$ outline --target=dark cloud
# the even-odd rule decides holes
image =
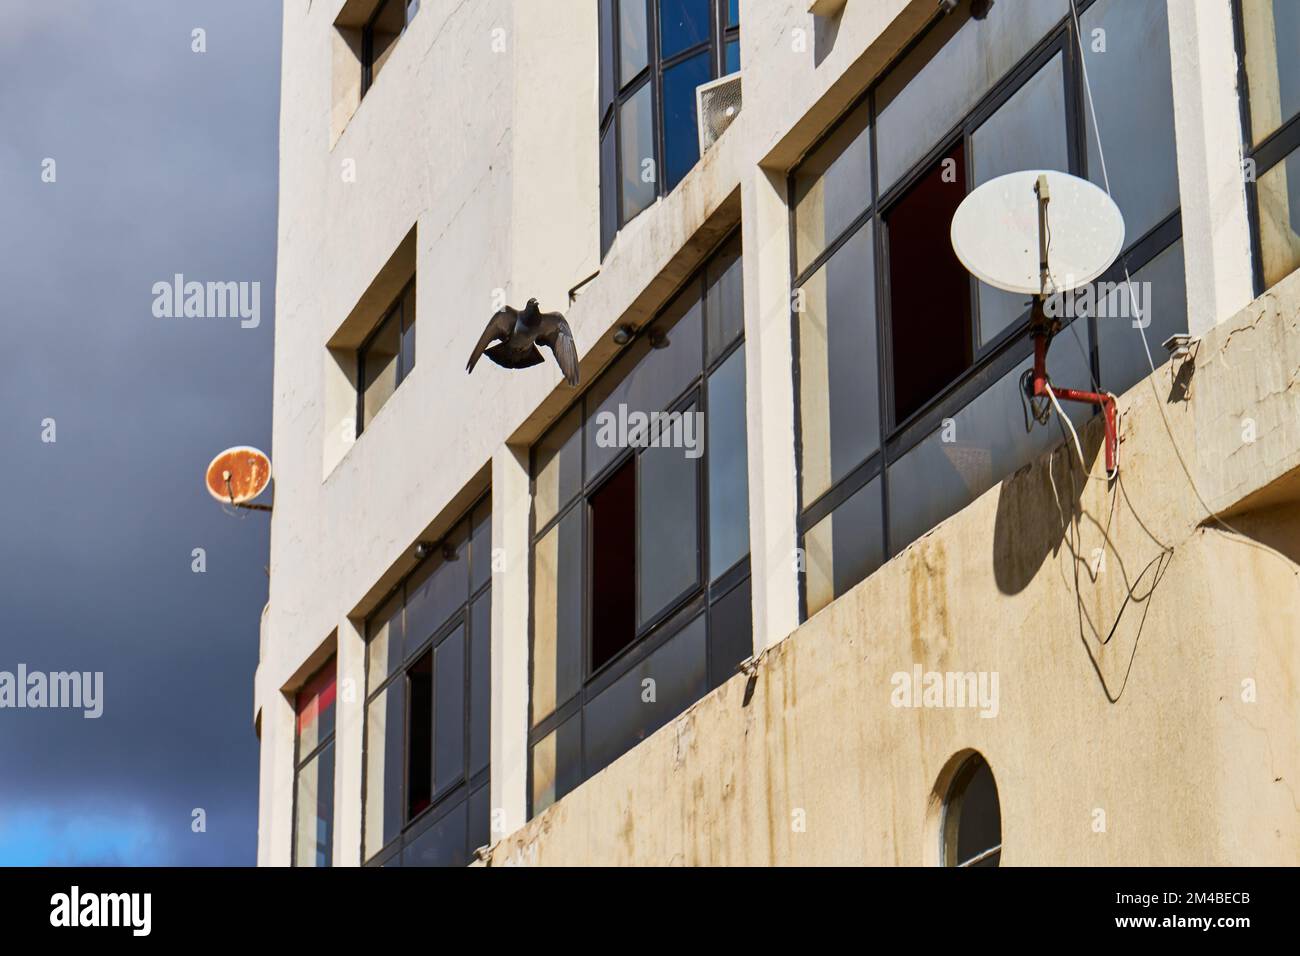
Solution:
[[[252,684],[266,584],[267,518],[229,518],[204,492],[201,472],[216,450],[243,442],[270,449],[281,4],[266,0],[63,0],[56,4],[0,0],[0,57],[8,77],[0,93],[0,435],[0,669],[104,671],[104,715],[89,721],[76,711],[0,711],[0,862],[247,864],[255,861],[257,745],[252,728]],[[236,319],[154,318],[152,285],[177,273],[194,280],[261,283],[261,325],[245,330]],[[191,30],[206,30],[207,53],[191,52]],[[206,549],[206,574],[190,571],[194,548]],[[41,182],[42,160],[56,160],[57,183]],[[206,810],[207,833],[191,832],[192,810]],[[41,442],[42,420],[55,419],[57,442]]]

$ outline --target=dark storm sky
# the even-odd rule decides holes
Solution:
[[[203,489],[202,470],[218,449],[244,443],[270,450],[281,2],[272,0],[0,0],[0,413],[0,670],[104,671],[104,713],[97,721],[74,711],[0,709],[0,863],[251,864],[256,859],[257,745],[251,722],[259,617],[266,594],[267,517],[228,517]],[[245,329],[236,318],[154,318],[152,285],[177,273],[196,281],[261,282],[261,325]],[[206,29],[207,53],[191,52],[193,29]],[[206,574],[190,570],[194,548],[206,549]],[[206,833],[191,832],[192,809],[206,810]],[[56,420],[56,443],[42,443],[42,419]],[[42,161],[55,159],[57,182],[41,182]]]

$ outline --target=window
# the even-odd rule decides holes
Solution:
[[[738,235],[719,250],[533,449],[534,534],[531,663],[530,806],[534,815],[621,755],[734,673],[736,664],[752,654],[741,248]]]
[[[332,865],[333,839],[334,743],[336,680],[336,664],[332,657],[298,692],[295,699],[295,782],[294,789],[293,866],[328,867]]]
[[[412,279],[358,351],[358,391],[357,432],[359,436],[413,368],[415,363],[415,283]]]
[[[399,37],[404,32],[419,8],[421,0],[379,0],[362,31],[362,72],[361,97],[365,96],[392,52]]]
[[[739,70],[739,0],[600,0],[600,105],[601,231],[602,254],[609,248],[618,229],[678,184],[699,158],[695,89],[714,78]]]
[[[1000,0],[983,20],[975,20],[965,0],[953,14],[940,17],[791,172],[796,383],[804,614],[814,614],[915,539],[1061,439],[1056,428],[1025,431],[1021,377],[1032,362],[1027,331],[1029,300],[983,285],[962,269],[948,241],[952,214],[972,188],[1019,169],[1058,169],[1108,185],[1126,220],[1126,249],[1097,286],[1094,305],[1069,313],[1049,355],[1049,369],[1059,382],[1123,392],[1149,374],[1139,324],[1153,345],[1187,328],[1167,24],[1164,4],[1132,4],[1117,0],[1079,0],[1080,27],[1099,130],[1093,127],[1078,42],[1068,0]],[[1121,281],[1126,266],[1134,278],[1142,315],[1134,317],[1126,296],[1106,284]],[[1085,405],[1066,410],[1076,424],[1087,420]]]
[[[491,600],[491,504],[486,498],[444,538],[367,622],[367,688],[365,722],[363,856],[368,862],[390,866],[457,866],[467,864],[474,849],[490,843],[489,766]]]
[[[1255,245],[1255,290],[1258,295],[1300,267],[1300,63],[1295,54],[1300,47],[1300,7],[1292,0],[1236,0],[1237,37],[1245,74],[1243,105],[1248,170],[1253,172],[1247,183]]]
[[[959,768],[948,790],[943,806],[941,860],[942,865],[952,867],[999,867],[1002,845],[999,798],[996,784],[991,769],[982,756],[977,753],[969,757]]]

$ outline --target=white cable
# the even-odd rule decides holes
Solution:
[[[1086,477],[1092,480],[1103,480],[1091,474],[1083,454],[1080,439],[1072,422],[1064,412],[1050,384],[1045,381],[1044,386],[1060,420],[1065,424],[1070,433],[1083,471]],[[1114,405],[1116,420],[1115,429],[1115,460],[1113,468],[1107,472],[1106,480],[1110,481],[1115,479],[1119,472],[1119,415],[1118,406]],[[1114,403],[1114,396],[1110,393],[1106,393],[1110,398]]]

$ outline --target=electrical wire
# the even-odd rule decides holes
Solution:
[[[1155,381],[1156,368],[1145,331],[1145,324],[1137,300],[1127,262],[1123,260],[1122,267],[1131,307],[1138,320],[1135,324],[1138,329],[1151,373],[1148,379],[1156,405],[1180,467],[1193,494],[1209,518],[1233,534],[1248,537],[1219,516],[1204,499],[1187,464],[1164,409]],[[1105,191],[1113,197],[1107,169],[1099,124],[1087,66],[1087,58],[1082,41],[1081,27],[1076,0],[1070,0],[1070,4],[1088,108],[1097,149],[1099,164]]]

